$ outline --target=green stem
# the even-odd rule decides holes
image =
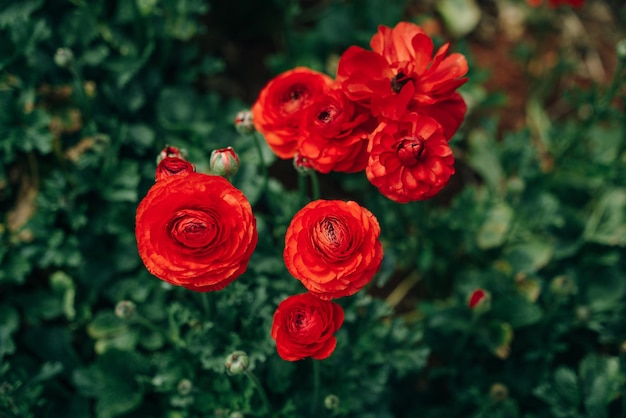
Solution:
[[[298,173],[298,188],[300,199],[303,203],[306,199],[306,178],[305,178],[307,174]]]
[[[256,414],[260,416],[267,416],[270,410],[270,405],[265,391],[263,387],[257,377],[249,370],[244,370],[246,375],[254,385],[262,400],[263,406],[263,410]]]
[[[311,412],[311,417],[318,417],[317,412],[320,401],[320,363],[318,360],[312,359],[313,377],[313,394]]]
[[[209,319],[211,318],[210,302],[208,298],[208,292],[203,292],[200,294],[202,306],[206,317]]]
[[[259,157],[263,177],[262,192],[264,195],[267,190],[268,182],[268,169],[263,156],[263,153],[260,141],[260,135],[256,131],[252,134],[253,138],[253,141]]]
[[[316,171],[312,170],[309,175],[310,175],[311,179],[312,195],[312,200],[314,201],[319,199],[320,197],[320,193],[319,180]]]

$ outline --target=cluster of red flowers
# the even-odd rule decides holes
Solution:
[[[282,159],[295,158],[322,173],[333,171],[351,173],[365,170],[368,179],[384,195],[397,202],[403,203],[431,198],[444,187],[454,172],[454,160],[448,142],[461,124],[466,112],[466,104],[456,89],[464,83],[468,67],[465,57],[458,53],[448,54],[449,44],[442,45],[435,53],[432,39],[417,25],[403,21],[392,28],[381,26],[370,42],[371,51],[352,45],[340,57],[335,79],[305,67],[298,67],[276,76],[262,90],[252,108],[254,126],[265,138],[270,148]]]

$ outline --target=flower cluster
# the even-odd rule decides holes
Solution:
[[[464,119],[467,106],[457,90],[466,80],[468,65],[464,55],[448,52],[450,44],[445,44],[435,51],[432,39],[417,25],[403,21],[392,28],[381,25],[370,41],[371,51],[355,46],[348,48],[340,58],[335,79],[305,67],[298,67],[278,75],[263,88],[252,109],[254,127],[262,133],[273,152],[280,158],[303,160],[314,169],[322,173],[333,171],[351,173],[365,170],[368,180],[390,199],[402,203],[431,198],[441,190],[454,172],[454,159],[448,143]]]

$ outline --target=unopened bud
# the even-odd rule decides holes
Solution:
[[[621,39],[623,40],[618,41],[616,45],[616,52],[618,59],[623,60],[621,61],[626,61],[626,39]]]
[[[298,152],[294,156],[293,161],[293,165],[296,170],[301,174],[309,174],[312,170],[313,172],[313,168],[312,166],[306,157],[302,157]]]
[[[193,383],[188,379],[183,379],[181,380],[180,380],[177,386],[177,389],[180,395],[185,396],[192,392],[193,387]]]
[[[248,110],[244,110],[237,113],[235,120],[235,127],[237,131],[241,134],[248,134],[253,132],[255,128],[254,129],[253,121],[252,112]]]
[[[227,356],[225,361],[225,365],[227,372],[231,375],[235,375],[243,373],[248,369],[249,365],[249,357],[245,352],[241,351],[235,351]]]
[[[550,289],[552,293],[558,296],[568,296],[573,294],[577,292],[576,284],[567,276],[562,275],[554,278],[550,285]]]
[[[495,402],[501,402],[507,399],[508,397],[508,387],[501,383],[496,383],[491,386],[489,395],[491,399]]]
[[[115,314],[118,318],[123,319],[128,319],[133,318],[136,312],[136,308],[135,304],[131,301],[126,300],[122,300],[116,304],[115,309]]]
[[[488,311],[491,307],[491,296],[489,292],[483,289],[479,288],[473,291],[469,296],[467,300],[467,304],[470,309],[477,313],[484,313]]]
[[[177,157],[166,157],[160,161],[157,167],[155,177],[157,181],[175,175],[185,174],[190,173],[195,171],[195,167],[189,162]]]
[[[73,52],[67,48],[58,48],[54,56],[54,61],[57,66],[64,68],[69,68],[73,64],[74,58]]]
[[[230,413],[229,418],[244,418],[244,414],[242,412],[238,411],[234,411]]]
[[[326,409],[333,410],[337,409],[339,406],[340,401],[339,397],[333,394],[330,394],[325,397],[324,401],[324,405]]]
[[[176,147],[172,146],[166,145],[157,157],[156,163],[158,164],[164,159],[169,157],[174,158],[179,158],[185,160],[187,159],[187,153],[185,149],[180,149]]]
[[[238,171],[240,164],[239,157],[232,147],[227,147],[212,151],[210,158],[210,169],[212,173],[229,179]]]
[[[577,306],[576,311],[576,319],[580,322],[584,323],[588,321],[591,317],[591,311],[589,307],[584,305],[582,306]]]

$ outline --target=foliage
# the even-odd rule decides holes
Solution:
[[[391,417],[613,417],[626,414],[626,173],[625,60],[611,50],[599,49],[607,63],[606,80],[598,80],[583,69],[595,52],[592,35],[567,41],[559,21],[594,23],[571,9],[528,8],[523,2],[506,3],[526,18],[527,31],[503,57],[519,69],[519,81],[529,88],[514,124],[504,116],[516,97],[503,89],[486,87],[499,77],[498,67],[490,71],[476,51],[491,17],[484,2],[459,2],[484,9],[472,33],[464,26],[436,33],[438,43],[457,33],[453,48],[466,54],[471,64],[470,80],[462,89],[471,110],[453,141],[457,172],[443,194],[430,201],[401,205],[385,199],[359,174],[329,174],[321,179],[321,197],[352,199],[371,210],[380,222],[385,256],[381,270],[367,290],[338,301],[347,313],[334,354],[325,361],[285,362],[278,357],[269,334],[274,309],[283,298],[304,290],[287,272],[282,258],[285,231],[293,215],[308,201],[306,187],[297,188],[291,162],[277,161],[266,146],[259,157],[252,134],[238,134],[232,125],[236,112],[250,106],[260,88],[271,76],[300,64],[333,74],[337,56],[350,44],[365,46],[378,25],[408,19],[425,25],[454,24],[445,10],[398,0],[224,2],[195,0],[88,1],[28,0],[4,3],[0,9],[0,206],[0,417],[191,417],[252,415],[279,417],[322,416]],[[184,149],[199,171],[207,171],[211,150],[233,145],[242,163],[233,181],[253,203],[260,240],[246,274],[222,291],[202,295],[164,284],[147,273],[137,254],[134,232],[135,208],[154,180],[155,156],[167,143]],[[223,364],[228,354],[238,349],[250,355],[250,374],[228,376]],[[597,0],[584,7],[614,8],[611,36],[625,36],[626,10],[619,4]],[[489,309],[478,313],[467,308],[467,298],[475,288],[487,289],[492,299]],[[120,301],[131,301],[136,310],[125,317],[114,312]],[[269,183],[263,183],[263,164],[271,166]],[[586,47],[586,58],[575,51]]]

